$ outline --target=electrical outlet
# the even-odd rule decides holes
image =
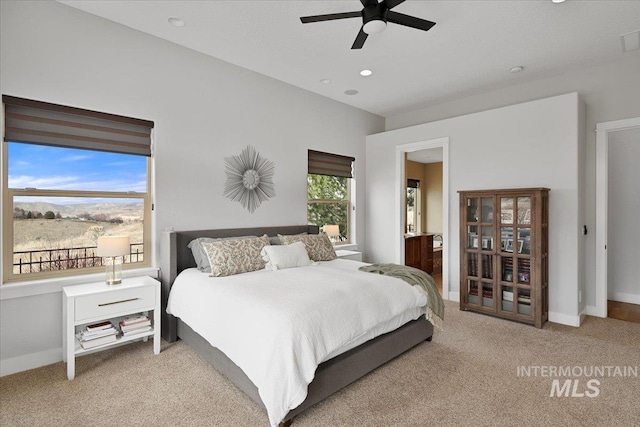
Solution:
[[[579,290],[579,296],[578,294],[579,298],[579,303],[583,302],[582,301],[582,292],[583,291]]]

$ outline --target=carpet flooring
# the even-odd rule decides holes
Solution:
[[[436,331],[432,342],[421,344],[295,418],[292,426],[606,426],[640,426],[640,324],[588,316],[580,329],[549,323],[542,329],[478,314],[460,311],[456,303],[446,302],[445,331]],[[67,381],[63,362],[0,378],[0,424],[4,426],[268,426],[267,414],[183,343],[163,343],[161,355],[153,355],[151,342],[139,342],[78,358],[75,380]],[[632,367],[625,376],[615,376],[616,371],[589,373],[591,367]],[[563,390],[562,397],[550,396],[554,379],[562,386],[569,380],[571,391]],[[549,376],[547,371],[567,367],[574,371],[568,376]],[[532,376],[520,375],[525,366]]]

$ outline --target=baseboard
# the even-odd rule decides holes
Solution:
[[[459,302],[460,300],[460,293],[456,291],[450,291],[448,294],[448,300],[451,301]]]
[[[561,313],[551,312],[550,310],[548,317],[548,319],[550,322],[562,324],[570,326],[579,327],[580,325],[580,315],[568,315]]]
[[[62,348],[55,348],[39,352],[29,354],[0,361],[0,377],[48,365],[62,361]]]
[[[608,294],[608,299],[613,301],[640,305],[640,295],[636,294],[623,293],[617,292],[612,292]]]
[[[587,315],[585,311],[587,310],[585,309],[583,309],[579,316],[579,326],[581,326],[585,319]]]

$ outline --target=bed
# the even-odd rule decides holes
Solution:
[[[187,246],[192,240],[201,237],[220,238],[251,235],[258,236],[266,234],[270,236],[299,234],[303,233],[318,234],[318,226],[285,226],[275,227],[167,232],[162,235],[161,270],[163,316],[162,329],[163,337],[170,342],[182,339],[260,406],[266,409],[257,387],[245,372],[224,353],[212,345],[189,325],[180,319],[166,313],[169,294],[179,274],[184,271],[186,276],[196,264],[191,251]],[[278,421],[280,426],[289,426],[296,415],[411,348],[425,341],[430,341],[433,333],[433,326],[422,315],[417,318],[404,323],[396,329],[378,336],[345,351],[319,364],[309,385],[304,400]],[[344,264],[352,261],[338,260]]]

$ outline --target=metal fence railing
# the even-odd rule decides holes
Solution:
[[[18,251],[13,253],[13,274],[24,274],[45,271],[53,271],[93,267],[103,265],[103,258],[96,255],[97,246],[91,246],[89,247],[79,247],[55,249],[48,249],[25,251]],[[143,243],[131,243],[130,246],[129,254],[124,257],[123,263],[135,263],[143,261],[144,257],[143,247]]]

